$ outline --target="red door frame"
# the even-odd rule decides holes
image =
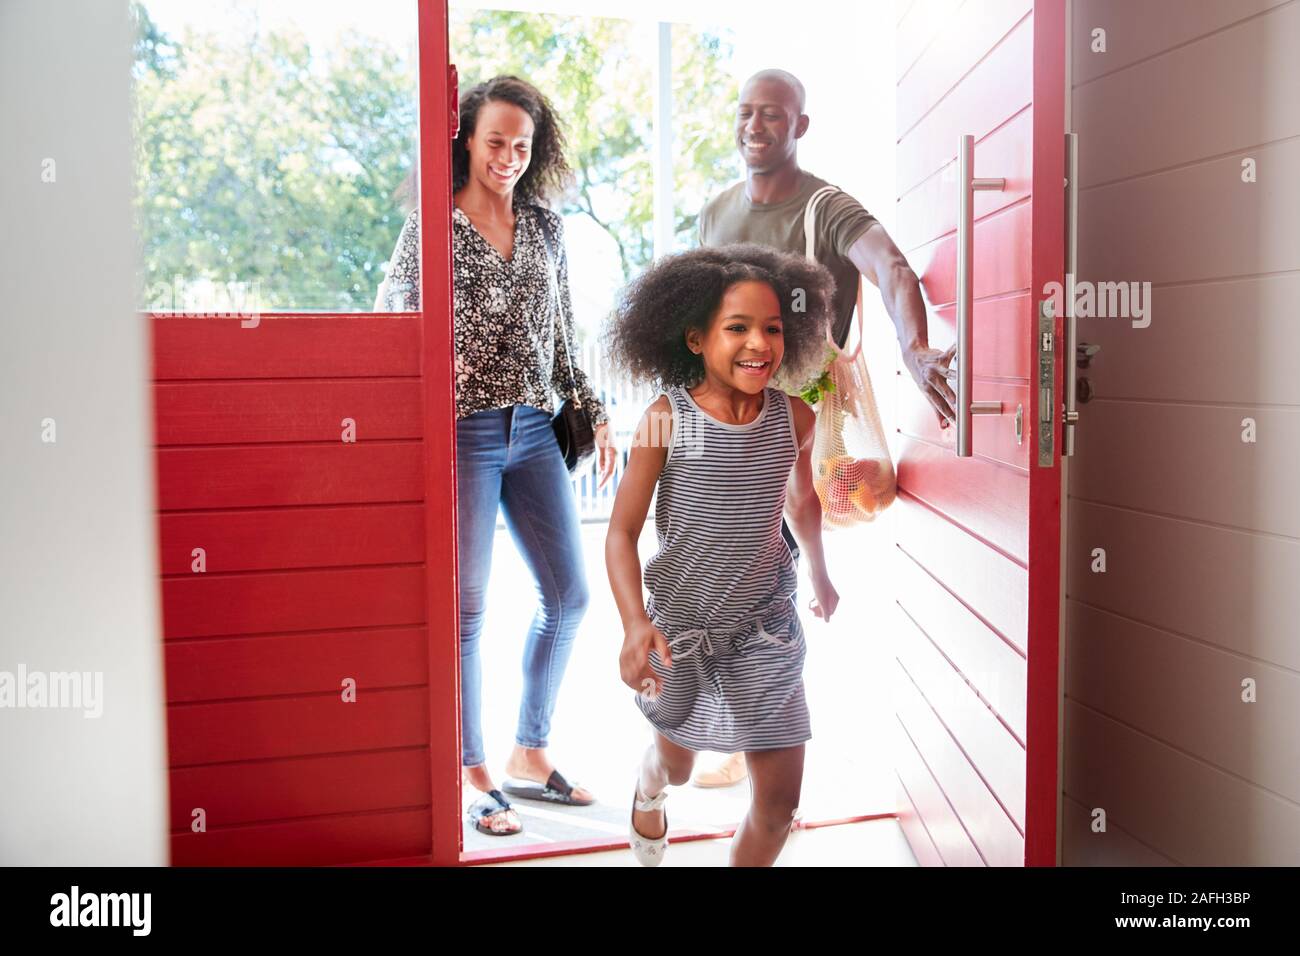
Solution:
[[[419,77],[422,373],[425,422],[425,519],[430,732],[429,745],[431,781],[432,861],[436,866],[461,864],[461,786],[456,521],[455,412],[452,370],[451,197],[450,139],[455,91],[449,73],[447,0],[418,0],[418,73]],[[443,794],[454,795],[454,804],[440,798]]]
[[[626,848],[627,842],[606,837],[492,850],[463,852],[460,735],[456,485],[451,258],[451,182],[450,143],[457,120],[457,89],[454,69],[449,60],[447,0],[419,0],[419,9],[421,286],[422,364],[425,424],[425,523],[427,597],[432,837],[431,860],[434,865],[454,866]],[[733,836],[735,828],[712,831],[675,832],[674,843]],[[876,814],[808,824],[807,829],[875,819],[893,814]],[[442,794],[454,795],[454,800],[440,800]]]

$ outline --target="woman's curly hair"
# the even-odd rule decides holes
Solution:
[[[469,156],[466,142],[475,131],[479,111],[485,103],[493,101],[509,102],[523,109],[534,121],[534,135],[529,166],[514,188],[512,200],[515,204],[538,202],[544,205],[564,193],[573,180],[573,174],[564,157],[565,139],[556,115],[548,99],[529,83],[512,75],[500,75],[471,87],[461,97],[459,103],[459,129],[452,146],[452,191],[465,187],[469,177]],[[406,177],[393,194],[407,213],[418,208],[420,195],[419,161],[413,161]],[[418,136],[411,154],[419,156]]]
[[[684,337],[690,328],[706,331],[728,288],[741,281],[760,280],[772,287],[780,304],[783,324],[784,355],[773,382],[788,391],[796,390],[820,371],[827,354],[826,336],[833,307],[834,279],[827,269],[803,256],[746,243],[696,249],[662,258],[623,290],[616,308],[603,331],[604,348],[611,364],[625,371],[636,383],[648,383],[660,388],[697,385],[704,377],[703,357],[689,350]]]
[[[452,191],[457,191],[468,183],[470,159],[466,140],[475,133],[479,111],[486,103],[496,101],[511,103],[525,111],[532,119],[534,126],[530,163],[514,188],[514,202],[547,202],[563,193],[572,179],[572,172],[564,157],[565,138],[555,113],[548,99],[532,85],[512,75],[499,75],[476,85],[461,97],[459,107],[460,127],[452,146]]]

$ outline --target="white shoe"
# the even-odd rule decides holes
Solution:
[[[638,862],[645,866],[657,866],[661,862],[668,843],[667,834],[668,830],[666,810],[664,816],[664,834],[658,838],[648,838],[639,833],[635,828],[633,815],[629,825],[629,838],[630,846]],[[646,812],[657,810],[665,803],[667,795],[666,788],[653,798],[644,799],[638,784],[634,792],[634,809]]]

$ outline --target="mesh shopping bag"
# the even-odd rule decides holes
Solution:
[[[856,311],[857,345],[850,353],[836,347],[827,331],[830,360],[821,377],[804,389],[804,396],[813,402],[816,418],[812,463],[814,487],[822,505],[824,530],[870,521],[891,504],[896,496],[896,476],[862,349],[863,332],[861,280],[859,276]],[[806,255],[814,259],[816,207],[835,187],[828,186],[818,190],[810,199],[805,214]]]

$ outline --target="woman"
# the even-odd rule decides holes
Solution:
[[[543,597],[527,637],[524,655],[525,680],[515,746],[506,765],[505,793],[570,805],[587,805],[595,799],[584,788],[571,786],[549,761],[545,749],[557,692],[588,597],[577,512],[568,474],[551,425],[552,390],[569,395],[570,360],[578,394],[594,422],[602,487],[612,474],[616,456],[606,412],[577,361],[560,217],[542,204],[562,189],[570,173],[563,156],[563,136],[549,103],[534,87],[516,77],[500,76],[472,88],[460,100],[461,127],[452,149],[452,230],[459,540],[459,573],[463,780],[483,793],[468,812],[479,831],[497,836],[519,833],[522,824],[486,768],[480,724],[481,670],[479,644],[498,505]],[[419,272],[418,211],[411,212],[402,229],[382,296],[389,308],[418,308]],[[559,301],[552,295],[552,277],[558,281]]]

